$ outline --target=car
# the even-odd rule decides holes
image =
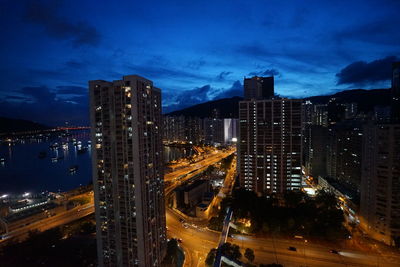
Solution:
[[[330,253],[337,254],[338,254],[340,253],[336,250],[332,250],[334,249],[330,250]]]
[[[291,246],[287,248],[289,249],[287,250],[293,251],[297,251],[296,247]]]

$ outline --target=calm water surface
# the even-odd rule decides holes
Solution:
[[[88,144],[90,137],[89,131],[76,131],[71,132],[72,136],[66,137],[60,137],[56,136],[43,139],[26,139],[10,146],[6,145],[0,145],[0,158],[5,158],[5,163],[0,165],[0,194],[50,191],[54,192],[70,190],[81,185],[87,185],[91,180],[91,150]],[[192,150],[185,150],[172,147],[164,147],[164,156],[166,162],[191,154]],[[88,146],[88,150],[83,153],[78,153],[78,147],[72,144],[72,139],[76,139],[76,141],[81,141],[82,146]],[[57,142],[60,146],[64,141],[66,148],[52,149],[49,146]],[[71,173],[69,169],[74,166],[78,166],[77,172]],[[39,159],[39,154],[43,151],[47,153],[46,157]],[[55,162],[51,158],[61,158]]]

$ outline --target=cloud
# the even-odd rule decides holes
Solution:
[[[252,44],[248,45],[241,45],[235,48],[235,52],[251,57],[257,57],[271,56],[272,54],[271,52],[266,49],[262,46],[258,44]]]
[[[243,96],[243,86],[239,80],[238,80],[234,82],[230,88],[226,90],[222,90],[219,94],[214,97],[214,99],[228,98],[236,96]]]
[[[75,96],[63,99],[57,98],[56,89],[49,88],[45,86],[40,86],[36,87],[24,87],[14,93],[23,95],[25,97],[12,96],[12,100],[8,95],[0,99],[0,105],[2,108],[0,111],[0,116],[32,120],[53,126],[60,125],[67,119],[72,124],[84,125],[88,123],[88,95],[83,95]],[[74,86],[62,86],[66,88],[70,87],[74,89]]]
[[[75,60],[70,60],[65,63],[66,68],[67,67],[73,69],[80,69],[86,66],[87,64],[83,62]]]
[[[279,70],[278,72],[276,69],[268,69],[264,71],[251,72],[247,75],[251,76],[280,76]]]
[[[355,40],[360,41],[366,43],[381,44],[391,46],[396,46],[400,41],[400,36],[398,33],[398,25],[397,20],[393,15],[389,15],[382,18],[376,20],[370,21],[357,25],[353,25],[349,27],[331,35],[335,41],[340,43],[345,42],[351,40]]]
[[[179,79],[199,80],[203,81],[210,77],[201,75],[196,72],[190,72],[183,70],[175,69],[171,67],[162,67],[155,64],[149,65],[131,65],[126,68],[132,71],[136,74],[141,75],[145,77],[151,77],[152,80],[161,79],[170,79],[172,78]]]
[[[202,59],[198,59],[200,60],[192,60],[187,62],[186,67],[191,69],[193,70],[197,70],[204,66],[205,64],[206,66],[206,61]]]
[[[77,86],[59,86],[55,87],[57,88],[55,92],[58,94],[71,95],[87,95],[87,91],[88,89],[83,87]]]
[[[392,76],[391,67],[392,62],[399,61],[399,58],[395,56],[389,56],[382,59],[378,59],[370,62],[361,61],[357,61],[350,64],[341,70],[336,76],[338,78],[337,85],[346,84],[359,85],[372,84],[378,82],[390,80]]]
[[[165,101],[164,102],[165,106],[164,111],[168,112],[180,109],[194,105],[205,102],[211,100],[209,95],[213,90],[210,85],[203,85],[205,86],[195,88],[190,90],[186,90],[178,93],[174,92],[163,92],[164,97]]]
[[[227,98],[235,96],[243,96],[243,87],[239,80],[235,81],[231,87],[227,89],[222,88],[218,89],[213,87],[209,85],[205,85],[201,87],[197,87],[193,89],[184,91],[179,93],[173,92],[163,92],[164,102],[163,109],[164,113],[166,113],[181,109],[205,102],[209,101],[223,98]]]
[[[35,102],[40,103],[48,103],[54,100],[56,96],[56,94],[55,93],[50,91],[48,88],[44,86],[39,86],[41,87],[24,87],[20,89],[20,91],[23,95],[30,96]]]
[[[325,53],[323,48],[319,47],[315,47],[299,46],[298,44],[307,42],[303,36],[295,36],[293,37],[288,37],[284,39],[284,45],[269,47],[267,45],[256,42],[248,44],[233,46],[232,53],[240,57],[244,57],[252,61],[261,63],[268,66],[273,65],[278,65],[280,69],[284,69],[285,71],[300,72],[298,71],[313,73],[318,72],[317,68],[321,67],[321,64],[326,62],[327,56]],[[328,55],[331,62],[337,61],[337,55]]]
[[[233,73],[229,71],[225,71],[221,72],[217,77],[217,80],[222,81],[224,81],[228,75],[229,77],[229,75]]]
[[[98,45],[101,39],[101,35],[96,28],[84,21],[73,22],[64,17],[58,16],[58,11],[60,8],[59,2],[48,2],[48,3],[36,1],[30,1],[27,6],[24,19],[28,22],[42,26],[46,33],[51,37],[62,40],[70,40],[73,44],[78,46],[83,45],[89,45],[94,46]]]
[[[30,99],[27,99],[27,98],[23,96],[13,95],[6,95],[5,94],[4,99],[14,101],[26,101]]]

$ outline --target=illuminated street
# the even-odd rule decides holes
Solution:
[[[255,263],[269,263],[278,262],[286,267],[313,266],[317,267],[326,266],[385,266],[389,267],[400,266],[400,256],[390,258],[379,256],[378,254],[347,250],[341,251],[339,255],[330,253],[331,248],[314,244],[275,238],[274,239],[258,238],[247,236],[235,235],[235,238],[228,238],[228,242],[234,243],[240,246],[243,254],[245,248],[250,248],[254,250],[255,254]],[[167,212],[168,237],[182,239],[181,245],[185,252],[186,259],[185,266],[204,266],[204,261],[207,254],[211,249],[216,247],[219,237],[219,233],[202,228],[190,227],[186,229],[179,221],[178,217],[171,212]],[[297,248],[296,252],[288,250],[289,245]]]
[[[286,267],[315,266],[315,267],[326,266],[330,267],[343,266],[385,266],[389,267],[400,266],[400,256],[393,256],[389,257],[374,253],[370,253],[354,250],[347,250],[341,251],[336,247],[329,247],[296,240],[288,240],[281,238],[259,238],[251,236],[234,235],[234,238],[228,238],[227,242],[230,242],[239,245],[244,253],[245,248],[250,248],[254,250],[255,254],[255,263],[260,264],[264,264],[276,262],[282,264]],[[203,222],[198,226],[192,222],[187,229],[179,220],[181,217],[169,208],[167,208],[166,213],[168,232],[167,230],[168,238],[177,238],[182,240],[181,246],[185,253],[185,266],[205,266],[204,260],[211,249],[216,247],[220,236],[219,232],[209,230],[205,228]],[[224,181],[224,185],[222,189],[224,194],[228,194],[232,188],[233,170],[236,168],[231,168],[227,175],[228,180]],[[340,254],[335,254],[330,252],[331,248],[340,251]],[[291,251],[287,248],[291,246],[296,247],[297,251]],[[232,166],[236,167],[236,162],[234,161]],[[180,171],[179,175],[183,175]],[[193,176],[193,172],[189,178]]]
[[[66,224],[94,213],[93,196],[92,192],[83,194],[83,196],[91,196],[90,203],[76,207],[70,210],[62,212],[52,217],[39,220],[17,229],[17,230],[9,232],[6,239],[0,240],[0,244],[5,243],[9,240],[16,238],[23,240],[28,236],[28,232],[33,230],[44,231],[61,225]],[[166,195],[182,182],[188,180],[197,174],[205,170],[208,166],[216,163],[233,153],[235,151],[231,149],[226,152],[214,152],[210,155],[205,155],[203,159],[194,165],[191,165],[166,175],[171,180],[182,175],[187,174],[182,180],[173,183],[165,189],[166,191]],[[70,199],[75,199],[82,196],[75,196]]]
[[[227,241],[239,245],[243,253],[245,248],[250,248],[254,250],[255,254],[255,264],[278,262],[286,267],[297,266],[313,266],[317,267],[324,266],[332,267],[339,266],[400,266],[400,256],[383,257],[379,254],[348,250],[342,251],[338,254],[329,253],[331,249],[340,250],[337,248],[324,246],[296,240],[290,241],[290,240],[274,238],[257,238],[252,236],[234,235],[234,238],[229,237]],[[178,220],[182,218],[168,207],[166,210],[167,228],[168,226],[167,234],[168,238],[177,238],[182,240],[181,246],[185,253],[185,262],[184,266],[204,266],[204,262],[208,253],[211,249],[216,247],[220,236],[219,232],[209,230],[205,227],[205,223],[201,222],[198,226],[193,223],[193,219],[187,228]],[[9,233],[8,237],[15,237],[21,239],[26,238],[29,231],[35,230],[44,231],[76,220],[91,214],[95,211],[92,202],[36,222]],[[205,170],[208,166],[216,163],[233,153],[234,149],[226,152],[220,152],[205,156],[203,160],[166,175],[166,179],[174,182],[165,189],[167,198],[169,193],[181,183],[190,179],[197,174]],[[234,160],[231,167],[228,172],[217,200],[220,201],[221,192],[226,196],[232,189],[232,184],[234,180],[234,171],[236,167],[236,160]],[[291,251],[287,249],[290,245],[296,247],[297,251]],[[186,175],[179,181],[174,180],[181,175]],[[2,241],[4,244],[7,239]]]
[[[94,206],[93,202],[79,206],[67,211],[65,211],[52,217],[46,218],[35,222],[20,228],[11,232],[7,234],[7,239],[1,240],[0,242],[5,243],[9,240],[15,238],[19,240],[23,240],[28,237],[29,231],[43,231],[69,223],[92,214],[94,211]]]

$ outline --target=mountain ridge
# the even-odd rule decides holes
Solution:
[[[386,105],[390,105],[390,101],[391,97],[389,88],[382,89],[353,89],[341,91],[333,94],[325,95],[320,95],[303,98],[304,100],[308,100],[315,104],[325,104],[332,98],[336,98],[339,103],[346,103],[353,102],[357,103],[358,110],[365,112],[372,111],[374,106],[379,105],[385,106]],[[220,118],[238,118],[238,105],[239,101],[243,100],[243,97],[235,96],[230,98],[225,98],[209,101],[179,110],[163,114],[167,116],[183,116],[204,118],[207,117],[212,117],[214,110],[218,110]]]
[[[13,118],[3,117],[0,116],[0,134],[6,134],[22,132],[30,131],[45,130],[50,128],[48,126],[28,120],[22,119],[17,119]]]

